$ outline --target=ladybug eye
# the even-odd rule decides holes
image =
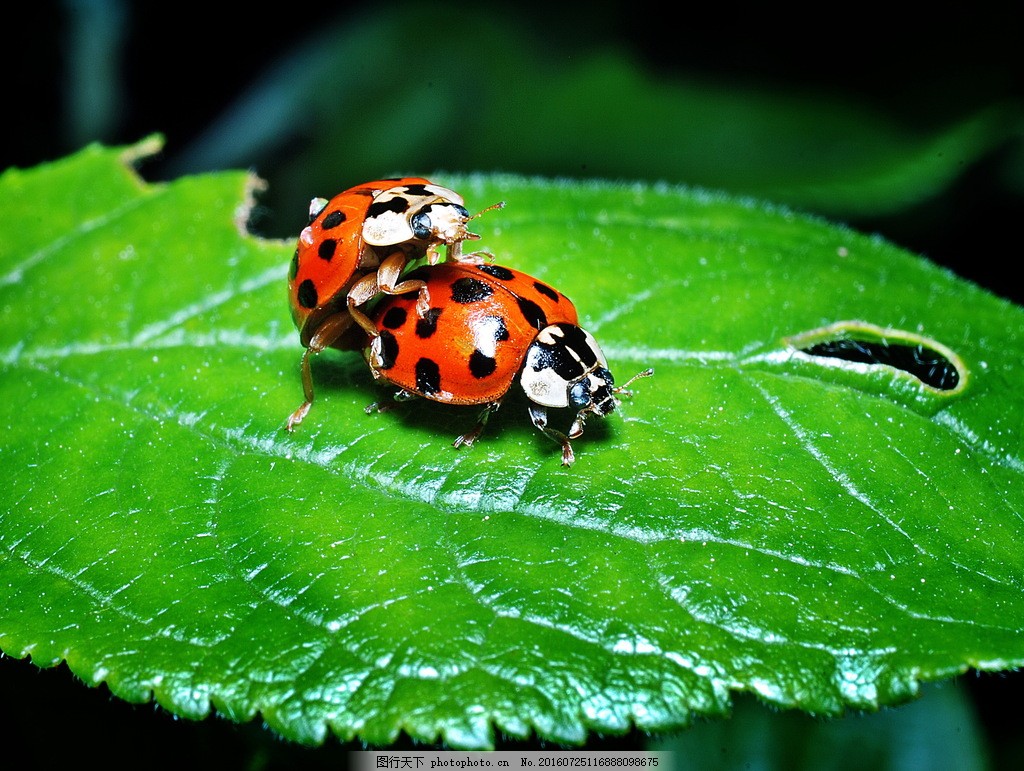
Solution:
[[[570,405],[576,409],[581,409],[587,407],[591,402],[591,397],[588,380],[587,378],[574,384],[569,391],[569,395]]]
[[[410,224],[415,237],[421,239],[429,239],[433,233],[433,228],[429,213],[422,211],[414,215],[411,219]]]
[[[598,379],[603,381],[610,389],[614,384],[614,380],[610,371],[606,368],[601,367],[596,370],[593,376]]]

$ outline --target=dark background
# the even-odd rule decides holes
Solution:
[[[854,100],[923,133],[998,103],[1014,103],[1019,136],[1024,77],[1020,42],[1024,13],[1019,4],[999,3],[972,6],[940,1],[910,16],[882,3],[841,6],[810,15],[724,3],[673,19],[656,3],[545,3],[523,0],[495,13],[527,28],[555,58],[571,63],[591,49],[615,47],[630,54],[657,79],[694,75],[724,84],[805,91]],[[191,146],[245,92],[332,26],[360,24],[377,7],[361,3],[278,4],[258,9],[215,3],[164,4],[65,0],[22,5],[1,54],[13,75],[1,85],[17,115],[7,123],[12,135],[0,148],[0,168],[31,165],[72,152],[91,140],[126,145],[157,131],[167,137],[164,155],[141,168],[150,180],[208,169],[188,167]],[[961,175],[936,195],[892,214],[839,216],[858,230],[875,232],[1019,303],[1022,283],[1008,270],[1021,259],[1016,235],[1024,208],[1024,152],[1019,141],[1005,143],[966,165]],[[275,143],[241,160],[274,185],[284,186],[285,167],[320,126],[287,126]],[[408,81],[425,80],[443,69],[447,47],[473,47],[474,41],[459,39],[459,29],[423,29],[423,66],[409,72]],[[284,201],[253,225],[265,235],[286,237],[301,226],[308,196]],[[424,156],[423,163],[440,162],[450,171],[503,171],[578,176],[588,171],[577,167],[508,168],[497,158],[493,168],[460,168],[457,156]],[[367,105],[352,120],[375,121],[375,105]],[[110,74],[106,91],[96,89],[97,72]],[[96,36],[115,41],[104,47],[89,43]],[[217,168],[216,159],[205,158],[202,165]],[[338,182],[339,190],[358,180]],[[82,61],[95,62],[87,73]]]
[[[17,18],[5,17],[3,97],[8,109],[0,167],[28,167],[69,153],[92,141],[127,145],[157,131],[166,137],[165,153],[141,167],[151,181],[210,169],[182,167],[189,146],[221,118],[226,108],[270,70],[279,67],[326,27],[361,19],[372,7],[362,4],[205,5],[113,2],[75,2],[20,4]],[[895,6],[827,6],[788,17],[777,8],[757,11],[726,3],[697,15],[688,8],[678,20],[652,4],[547,4],[524,1],[506,10],[553,50],[571,59],[592,46],[619,45],[658,78],[698,75],[724,83],[801,89],[856,99],[923,131],[994,104],[1021,105],[1024,92],[1021,13],[938,2],[909,18],[897,17]],[[310,767],[337,767],[344,759],[338,744],[300,754],[256,725],[239,727],[217,718],[200,724],[177,720],[153,705],[129,705],[111,697],[105,688],[86,688],[64,667],[42,671],[29,662],[0,657],[0,737],[7,753],[23,747],[35,761],[94,758],[118,765],[136,758],[140,765],[206,764],[215,758],[225,767],[272,767],[300,762]],[[895,213],[844,218],[854,228],[879,234],[1011,300],[1022,302],[1020,226],[1024,219],[1024,155],[1018,136],[970,163],[943,190]],[[970,674],[961,679],[983,728],[994,767],[1024,759],[1019,730],[1023,691],[1021,674]],[[245,162],[274,187],[276,178],[315,125],[297,129]],[[423,29],[423,70],[408,73],[412,79],[444,66],[446,47],[474,45],[455,29]],[[308,195],[267,211],[255,227],[264,236],[291,237],[301,225]],[[456,159],[446,164],[451,171],[539,172],[535,168],[460,168]],[[551,176],[580,176],[581,170],[553,167],[539,170]],[[359,120],[385,119],[368,105]],[[106,88],[96,88],[95,71],[107,73]],[[84,79],[80,63],[91,59],[95,69]],[[602,746],[632,746],[635,735]],[[339,189],[363,179],[339,180]]]

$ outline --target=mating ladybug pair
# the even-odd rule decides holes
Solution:
[[[372,181],[345,191],[329,201],[317,197],[311,203],[309,225],[301,232],[289,274],[288,289],[292,316],[305,348],[301,367],[305,401],[286,421],[290,431],[307,415],[314,397],[309,357],[329,347],[362,351],[373,376],[397,386],[396,401],[419,397],[450,404],[485,406],[474,428],[454,440],[455,447],[473,444],[517,377],[530,401],[529,412],[533,425],[561,445],[563,466],[575,460],[570,440],[581,435],[589,414],[608,415],[616,408],[616,393],[625,393],[625,386],[615,387],[606,359],[592,336],[580,327],[573,302],[555,289],[526,274],[487,262],[485,253],[462,253],[462,242],[480,238],[466,228],[471,217],[460,195],[420,177]],[[548,407],[572,407],[577,414],[567,435],[547,426]],[[420,260],[425,263],[406,274],[408,263]],[[445,245],[447,261],[441,263],[440,246]]]

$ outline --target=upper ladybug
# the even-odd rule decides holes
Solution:
[[[352,187],[329,200],[314,197],[310,206],[310,223],[300,234],[288,276],[288,292],[291,314],[306,350],[301,363],[305,402],[287,419],[289,431],[306,416],[314,397],[308,359],[328,347],[355,350],[362,347],[366,334],[376,335],[376,329],[359,307],[380,293],[391,294],[421,290],[420,309],[424,312],[430,300],[422,282],[399,279],[409,261],[424,258],[432,265],[440,261],[440,246],[446,245],[448,260],[480,262],[482,254],[462,254],[461,241],[480,238],[465,227],[471,217],[460,194],[419,177],[376,180]],[[353,326],[358,323],[366,333]]]
[[[486,404],[475,427],[455,440],[455,446],[471,445],[481,433],[490,414],[497,410],[516,378],[530,400],[529,412],[533,425],[562,446],[562,465],[571,465],[575,457],[569,439],[581,436],[588,415],[606,416],[618,406],[614,396],[625,388],[616,388],[605,357],[593,336],[578,326],[577,310],[565,295],[529,275],[502,266],[449,263],[416,269],[409,277],[425,282],[433,302],[424,319],[417,316],[415,293],[381,298],[371,314],[378,333],[370,338],[364,354],[374,376],[400,387],[397,400],[416,396],[452,404]],[[578,412],[567,435],[547,426],[548,407],[570,407]]]

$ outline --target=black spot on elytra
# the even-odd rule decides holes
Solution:
[[[391,308],[386,312],[381,321],[382,326],[388,329],[398,329],[404,324],[407,318],[407,311],[401,307],[396,306]]]
[[[438,320],[442,312],[443,308],[430,308],[424,317],[417,320],[415,330],[417,337],[424,339],[430,338],[436,331]]]
[[[511,280],[515,277],[512,271],[502,266],[485,264],[477,266],[480,271],[500,280],[507,281]]]
[[[517,302],[521,312],[528,324],[539,330],[547,326],[546,314],[537,304],[527,299],[517,297]]]
[[[422,357],[416,362],[415,369],[416,387],[417,391],[425,395],[432,395],[438,393],[441,389],[441,382],[439,365],[434,361],[426,357]]]
[[[300,305],[305,308],[310,309],[315,308],[318,303],[318,294],[314,282],[309,279],[305,279],[299,286],[297,292],[297,298]]]
[[[409,206],[409,201],[401,196],[397,196],[385,201],[375,200],[369,207],[367,213],[367,217],[375,217],[388,212],[402,213],[408,210]]]
[[[379,336],[379,342],[380,360],[378,363],[379,369],[389,369],[393,367],[396,361],[399,352],[399,348],[397,340],[391,332],[385,329],[380,331]]]
[[[477,279],[466,277],[454,281],[451,286],[451,296],[453,301],[460,304],[467,304],[481,301],[492,295],[494,290],[491,286],[483,281]]]
[[[333,257],[335,253],[337,245],[337,241],[333,239],[324,239],[319,245],[317,249],[318,256],[326,261],[330,261]]]
[[[296,278],[298,272],[299,262],[299,251],[296,249],[292,258],[290,265],[288,277],[288,281],[291,282]]]
[[[326,215],[321,224],[322,229],[332,229],[342,224],[346,220],[346,216],[341,210],[335,210]]]
[[[486,355],[478,349],[471,354],[469,361],[469,368],[472,375],[479,380],[489,376],[496,371],[497,363],[495,359]]]
[[[554,289],[539,281],[534,281],[533,286],[540,294],[544,295],[556,303],[560,300],[559,295]]]

